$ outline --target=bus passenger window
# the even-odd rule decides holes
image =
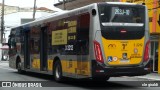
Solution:
[[[89,43],[88,45],[89,41],[89,27],[90,23],[88,22],[90,22],[90,18],[89,14],[84,14],[80,16],[79,19],[80,20],[78,29],[77,40],[78,41],[77,44],[77,54],[82,55],[88,55],[89,53]]]
[[[40,51],[40,47],[39,49],[40,45],[39,42],[40,44],[40,40],[36,39],[33,44],[34,46],[33,45],[34,50],[34,54],[38,54]]]
[[[79,40],[77,44],[77,47],[79,47],[77,51],[78,54],[81,55],[79,54],[86,55],[89,53],[89,49],[88,45],[89,45],[87,40]]]
[[[11,35],[9,35],[8,44],[10,50],[11,48]]]
[[[16,46],[15,38],[11,38],[11,48],[15,48]]]

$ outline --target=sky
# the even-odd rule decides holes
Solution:
[[[34,3],[34,0],[5,0],[5,5],[17,6],[22,7],[33,7]],[[60,10],[56,8],[52,5],[55,3],[58,3],[58,0],[36,0],[36,3],[37,7],[46,7],[53,10]],[[0,3],[2,3],[2,0],[0,0]]]
[[[5,5],[13,6],[24,7],[33,7],[34,5],[34,0],[3,0],[5,1]],[[36,6],[39,7],[46,7],[52,10],[61,11],[61,10],[54,7],[53,5],[54,3],[58,3],[58,0],[36,0]],[[14,15],[10,14],[7,16],[5,16],[5,25],[12,26],[10,25],[14,26],[13,25],[15,26],[20,24],[20,19],[19,15],[19,14],[21,13],[16,13],[18,14],[12,14]],[[32,13],[28,15],[29,14],[26,14],[21,15],[20,16],[23,16],[24,18],[24,15],[25,15],[25,17],[26,19],[26,16],[28,16],[32,17]],[[8,37],[9,33],[10,32],[5,32],[6,34],[6,39]],[[2,3],[2,0],[0,0],[0,3]],[[19,18],[15,18],[18,16]],[[38,13],[35,14],[38,15]],[[38,17],[40,17],[39,15]]]

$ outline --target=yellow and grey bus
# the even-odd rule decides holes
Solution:
[[[18,70],[19,73],[26,72],[34,72],[46,74],[53,75],[56,81],[62,81],[63,77],[67,77],[79,79],[86,78],[91,78],[94,80],[107,80],[111,77],[120,76],[131,76],[144,75],[149,73],[149,68],[145,66],[149,64],[149,51],[150,47],[149,34],[148,15],[146,5],[141,5],[128,3],[114,2],[99,2],[101,3],[96,3],[76,9],[70,11],[66,11],[54,14],[16,27],[12,28],[9,38],[9,66]]]

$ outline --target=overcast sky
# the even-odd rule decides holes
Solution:
[[[22,7],[33,7],[34,3],[34,0],[5,0],[5,5],[17,6]],[[53,10],[55,9],[53,5],[54,3],[58,3],[58,0],[35,0],[37,1],[36,5],[38,6],[36,7],[46,7]],[[2,0],[0,0],[0,3],[2,3]],[[56,8],[56,10],[57,10],[57,9]]]

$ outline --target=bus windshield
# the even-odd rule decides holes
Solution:
[[[102,23],[110,23],[108,22],[112,23],[110,22],[115,23],[142,23],[144,22],[144,18],[146,17],[144,17],[145,11],[143,7],[139,7],[137,4],[137,7],[133,6],[135,7],[127,5],[125,5],[121,6],[123,5],[113,5],[99,4],[99,13],[100,19]]]

